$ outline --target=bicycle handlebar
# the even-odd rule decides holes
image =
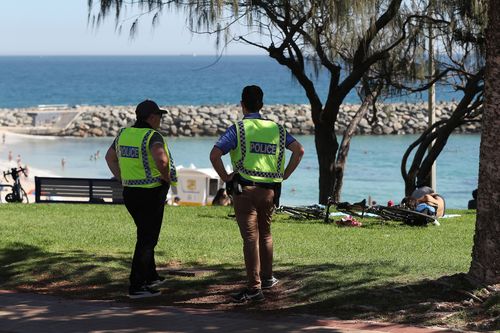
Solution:
[[[11,168],[10,171],[5,171],[4,170],[3,175],[6,180],[8,179],[6,177],[9,175],[14,178],[15,176],[22,172],[24,175],[24,176],[28,177],[27,176],[26,170],[27,171],[26,167],[21,167],[17,168]]]

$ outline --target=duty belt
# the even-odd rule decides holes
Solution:
[[[254,186],[269,189],[275,189],[276,185],[276,183],[269,183],[255,182],[243,179],[240,176],[239,182],[243,187],[250,186]]]

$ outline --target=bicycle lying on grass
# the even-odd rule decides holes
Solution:
[[[358,217],[363,218],[368,215],[390,221],[398,221],[413,226],[423,226],[436,221],[435,217],[414,211],[407,207],[403,206],[383,206],[379,205],[371,206],[366,206],[366,199],[356,203],[342,202],[338,203],[329,198],[326,206],[315,205],[307,206],[298,206],[294,207],[288,206],[280,206],[276,211],[290,215],[293,218],[305,220],[322,220],[326,223],[333,222],[330,215],[330,208],[333,207],[339,212]]]
[[[27,177],[26,169],[21,167],[19,168],[12,168],[8,171],[3,172],[3,175],[6,181],[8,181],[7,176],[11,176],[14,182],[13,185],[9,184],[0,184],[0,188],[7,187],[11,188],[11,192],[5,196],[5,201],[11,203],[19,203],[23,202],[25,203],[29,203],[28,197],[25,191],[22,187],[20,181],[20,173]],[[1,203],[1,197],[0,200]]]
[[[281,206],[277,208],[276,213],[282,213],[290,215],[293,218],[301,220],[324,220],[326,211],[324,206],[317,205],[303,206]]]

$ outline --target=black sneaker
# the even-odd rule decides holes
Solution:
[[[161,276],[158,276],[155,280],[147,282],[146,283],[145,285],[150,288],[156,288],[160,286],[164,283],[166,282],[165,277]]]
[[[279,280],[273,276],[272,275],[271,279],[262,280],[261,283],[262,290],[263,289],[269,289],[273,287],[279,283]]]
[[[265,298],[263,294],[261,289],[249,290],[251,289],[245,289],[240,292],[236,294],[232,294],[231,296],[234,302],[242,303],[248,301],[261,301],[265,300]]]
[[[144,298],[160,296],[161,295],[161,291],[151,288],[147,286],[143,286],[143,287],[136,289],[130,289],[129,292],[128,297],[132,299]]]

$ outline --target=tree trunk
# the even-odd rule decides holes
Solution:
[[[336,202],[340,202],[340,196],[343,184],[343,177],[344,173],[345,165],[350,147],[350,143],[352,138],[359,123],[364,117],[369,109],[369,106],[373,104],[374,96],[370,94],[364,98],[363,102],[353,118],[345,130],[337,157],[335,168],[335,179],[333,195],[333,200]]]
[[[500,283],[500,220],[499,216],[500,208],[500,156],[499,152],[500,146],[500,7],[497,0],[489,0],[489,26],[487,32],[487,45],[485,91],[485,97],[480,152],[478,198],[478,205],[476,225],[472,255],[472,262],[468,273],[473,279],[486,284],[495,284]]]
[[[482,104],[474,101],[483,90],[482,83],[485,69],[481,69],[473,78],[469,79],[464,90],[464,95],[449,119],[439,121],[430,128],[425,131],[415,142],[411,144],[405,153],[402,160],[401,169],[402,175],[405,182],[405,196],[409,196],[414,191],[416,187],[424,186],[430,186],[430,175],[432,164],[436,161],[446,144],[449,137],[453,132],[457,128],[469,120],[466,120],[475,109]],[[411,152],[416,149],[413,160],[407,173],[406,168],[407,161]],[[432,147],[431,151],[427,148]]]
[[[323,111],[321,121],[315,124],[315,144],[317,153],[319,168],[319,204],[327,204],[328,197],[332,195],[333,187],[335,183],[335,159],[339,145],[334,130],[334,122],[331,115],[338,113],[339,107],[338,105],[336,110]]]

